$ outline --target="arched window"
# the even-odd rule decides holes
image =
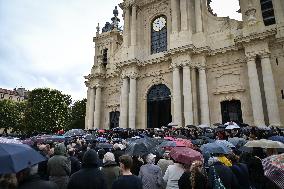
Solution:
[[[151,24],[151,54],[153,54],[165,51],[167,50],[167,21],[166,17],[162,15],[163,16],[159,16],[154,19]]]

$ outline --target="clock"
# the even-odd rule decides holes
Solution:
[[[152,27],[154,31],[161,31],[166,25],[166,19],[163,17],[160,17],[156,18],[153,22]]]

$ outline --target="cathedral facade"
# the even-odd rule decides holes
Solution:
[[[240,0],[240,11],[242,15],[242,21],[233,20],[228,17],[217,17],[210,7],[211,0],[124,0],[119,5],[123,11],[124,24],[123,30],[118,27],[117,9],[114,10],[114,16],[111,23],[106,23],[101,32],[98,25],[95,40],[95,51],[94,64],[89,75],[85,77],[88,90],[87,95],[86,117],[85,128],[90,129],[98,128],[105,129],[118,127],[135,129],[156,128],[172,123],[180,126],[221,123],[232,121],[257,126],[283,126],[284,120],[284,0]]]

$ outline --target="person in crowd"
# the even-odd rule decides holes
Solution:
[[[69,178],[69,176],[71,172],[71,163],[69,159],[65,156],[66,154],[66,148],[64,144],[62,143],[58,144],[57,144],[54,149],[54,156],[49,159],[47,165],[47,171],[49,176],[49,180],[54,182],[58,185],[59,189],[66,189]]]
[[[160,159],[157,163],[157,165],[161,168],[162,174],[163,177],[169,165],[173,165],[175,163],[171,160],[170,159],[169,153],[167,150],[163,155],[163,159]]]
[[[106,153],[106,151],[105,150],[101,148],[102,149],[99,149],[97,153],[98,153],[98,167],[102,167],[103,165],[103,160],[104,156]]]
[[[116,180],[115,180],[113,184],[112,189],[142,189],[142,182],[140,178],[132,174],[130,170],[133,164],[133,161],[131,157],[127,155],[122,155],[121,157],[120,155],[119,161],[121,172],[122,176],[121,176]]]
[[[174,163],[173,165],[169,165],[166,171],[164,176],[163,177],[164,182],[166,182],[166,189],[179,189],[178,182],[178,181],[184,172],[185,171],[183,165],[179,163],[174,161]]]
[[[276,148],[268,148],[267,150],[266,148],[266,153],[267,157],[270,156],[279,154],[278,153],[278,152]]]
[[[138,177],[140,177],[142,181],[143,187],[143,189],[159,189],[163,187],[163,181],[161,169],[160,167],[154,164],[155,162],[155,158],[156,156],[151,153],[145,157],[145,160],[146,164],[141,166]]]
[[[195,161],[190,165],[184,165],[185,171],[183,174],[180,178],[178,182],[179,189],[207,189],[207,179],[205,170],[203,166],[203,162],[199,161]]]
[[[208,188],[210,189],[214,188],[214,186],[218,180],[218,179],[215,178],[220,178],[220,180],[223,185],[227,189],[237,189],[239,188],[238,183],[236,177],[230,168],[222,163],[221,163],[217,157],[212,157],[208,160],[209,167],[210,165],[208,176]]]
[[[119,177],[120,173],[120,169],[116,162],[115,163],[115,158],[113,153],[109,152],[108,152],[104,155],[103,162],[103,168],[102,166],[101,170],[105,176],[107,185],[107,189],[111,189],[112,185],[114,181],[115,180]]]
[[[19,184],[18,189],[58,189],[58,187],[54,182],[41,179],[39,175],[37,174],[38,170],[38,165],[36,165],[29,168],[27,168],[17,173],[18,182]]]
[[[48,153],[50,149],[50,146],[48,144],[49,148],[49,149],[48,149],[47,145],[40,145],[38,148],[41,155],[45,157],[46,157],[46,161],[43,161],[38,164],[38,173],[41,178],[45,180],[49,180],[47,172],[47,164],[49,157]]]
[[[68,185],[67,189],[81,189],[79,188],[86,189],[107,189],[107,185],[106,180],[104,175],[98,168],[98,157],[97,152],[91,149],[87,150],[89,151],[86,151],[83,157],[82,169],[72,175],[71,176]]]
[[[77,157],[75,155],[75,150],[74,148],[70,148],[68,151],[69,157],[68,157],[71,163],[71,175],[76,172],[80,170],[81,168],[81,163]]]
[[[143,164],[143,160],[138,156],[133,156],[133,164],[131,168],[131,172],[135,175],[138,176],[139,174],[140,168]]]
[[[124,153],[124,151],[123,151],[118,143],[115,143],[113,146],[113,153],[115,157],[115,161],[119,166],[119,157],[123,155]]]
[[[232,163],[232,166],[230,167],[232,171],[236,177],[237,181],[239,185],[239,189],[250,189],[251,186],[249,178],[249,173],[247,165],[244,163],[240,163],[239,161],[239,157],[233,154],[229,154],[228,157]]]
[[[0,175],[0,189],[16,189],[18,185],[18,183],[17,179],[16,174],[4,174]]]

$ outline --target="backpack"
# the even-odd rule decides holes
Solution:
[[[226,188],[223,184],[220,178],[216,172],[214,165],[213,168],[214,180],[213,189],[226,189]]]

